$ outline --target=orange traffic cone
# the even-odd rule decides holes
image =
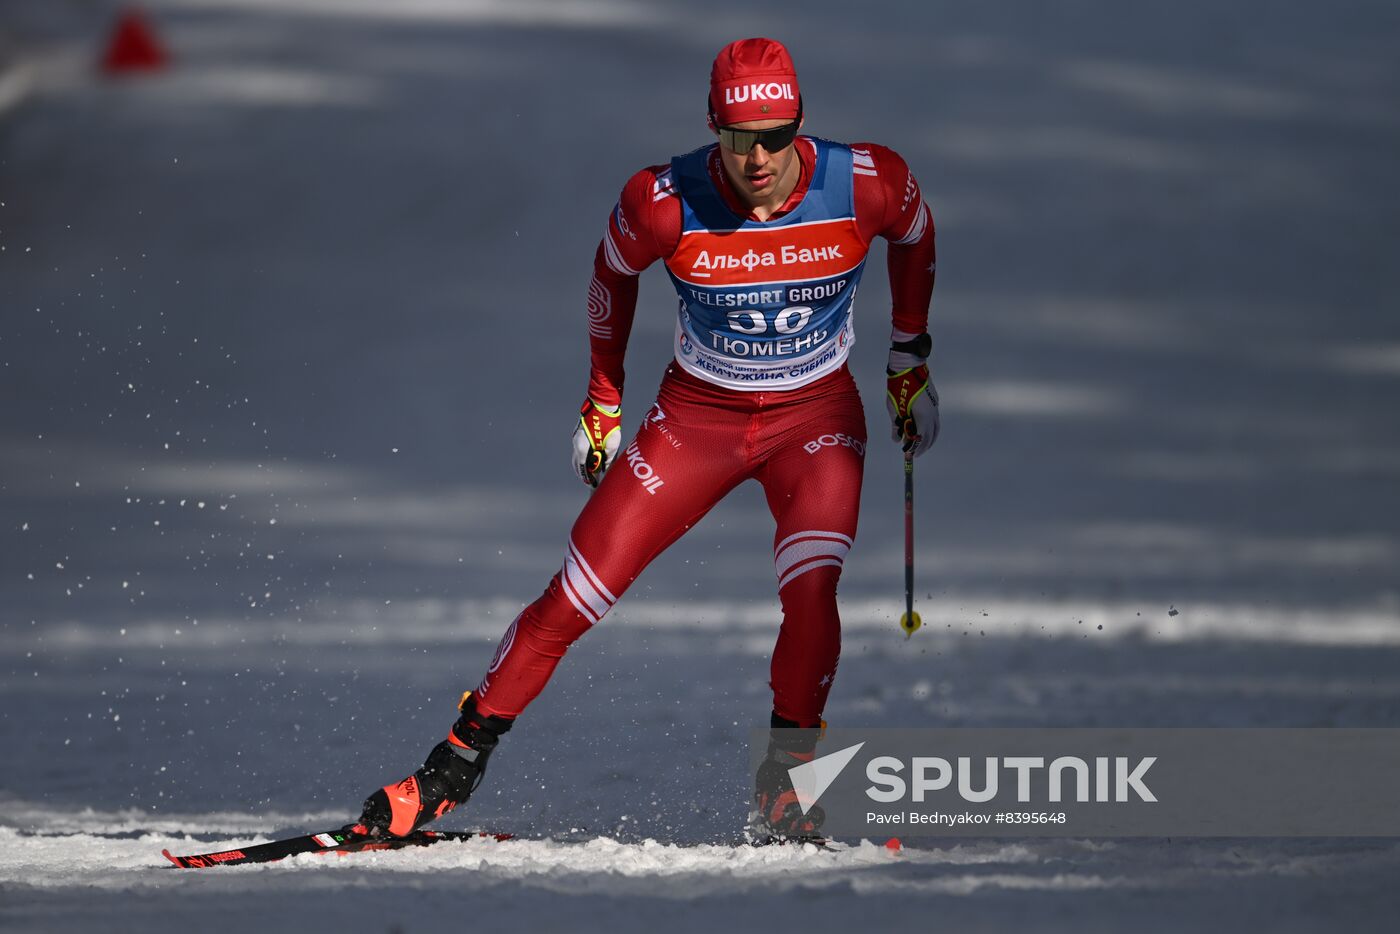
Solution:
[[[157,36],[145,14],[138,9],[128,8],[119,15],[101,63],[102,71],[111,75],[163,69],[169,62],[169,55]]]

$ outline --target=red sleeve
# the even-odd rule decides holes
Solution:
[[[625,375],[624,356],[635,314],[639,274],[656,260],[671,255],[679,242],[681,223],[679,203],[670,184],[669,166],[652,166],[637,173],[625,184],[595,255],[593,276],[587,294],[591,365],[588,394],[596,403],[611,407],[620,405]]]
[[[888,267],[892,300],[893,328],[908,338],[926,332],[928,325],[928,313],[935,276],[935,232],[931,212],[923,199],[917,182],[904,160],[890,148],[868,143],[857,143],[852,146],[854,156],[856,216],[862,235],[869,241],[880,235],[888,240]]]

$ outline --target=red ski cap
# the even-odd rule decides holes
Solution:
[[[712,66],[709,102],[716,126],[730,126],[749,121],[776,119],[795,119],[800,111],[800,93],[794,64],[786,48],[775,40],[764,38],[748,38],[732,42],[720,51]]]

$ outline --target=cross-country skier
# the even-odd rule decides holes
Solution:
[[[508,628],[478,688],[462,697],[459,719],[413,775],[372,793],[354,830],[373,835],[406,835],[466,800],[478,785],[497,742],[544,687],[567,649],[611,608],[647,565],[740,482],[758,480],[777,524],[773,557],[783,617],[771,663],[772,724],[778,731],[759,772],[751,832],[764,840],[801,838],[816,833],[816,810],[804,817],[786,778],[787,767],[810,759],[839,657],[840,629],[835,593],[843,564],[856,532],[866,435],[862,405],[846,362],[853,339],[852,306],[872,240],[886,238],[893,309],[886,398],[895,438],[917,456],[929,449],[939,431],[938,400],[926,366],[932,344],[926,330],[935,267],[934,225],[915,178],[901,157],[886,147],[801,136],[803,102],[790,53],[774,39],[750,38],[726,45],[712,64],[708,124],[718,141],[631,176],[608,220],[586,295],[592,371],[573,440],[573,463],[580,479],[597,488],[572,527],[563,568]],[[633,441],[621,446],[623,355],[632,327],[641,271],[661,259],[680,298],[674,357]]]

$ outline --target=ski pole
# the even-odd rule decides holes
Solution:
[[[904,455],[905,497],[905,594],[906,610],[899,622],[901,629],[906,633],[906,641],[921,625],[921,618],[913,607],[913,453],[907,450]]]

